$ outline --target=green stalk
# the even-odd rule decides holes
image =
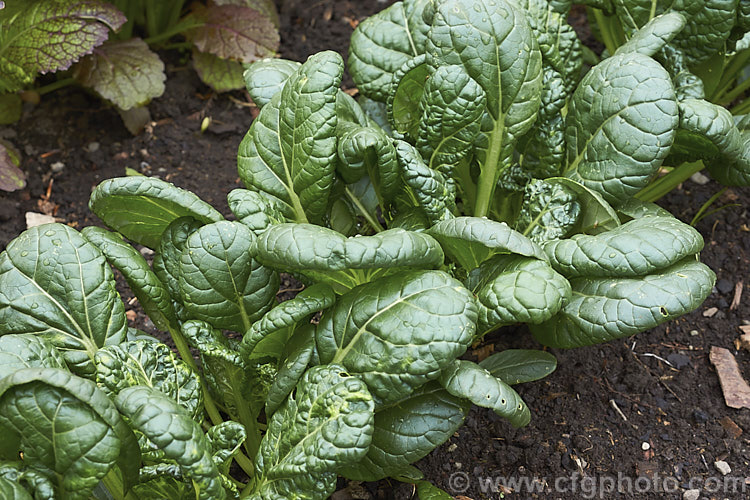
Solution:
[[[723,69],[721,78],[716,90],[710,100],[725,105],[731,101],[726,101],[724,94],[729,91],[730,87],[734,84],[738,74],[747,64],[750,59],[750,49],[747,49],[733,56],[728,63],[726,63]]]
[[[350,200],[356,207],[360,213],[366,220],[370,225],[376,232],[381,232],[385,230],[381,224],[370,214],[368,212],[362,204],[360,200],[352,193],[348,186],[345,187],[345,192],[347,196]]]
[[[33,90],[41,96],[68,86],[75,84],[76,82],[75,78],[70,77],[70,78],[61,79],[57,81],[42,87]]]
[[[740,103],[736,106],[730,109],[731,113],[736,116],[746,114],[750,111],[750,99],[746,99]]]
[[[476,198],[476,186],[471,177],[469,157],[463,156],[456,166],[455,171],[455,177],[457,181],[463,202],[466,208],[475,206]]]
[[[743,94],[750,86],[750,77],[742,82],[729,92],[721,96],[721,97],[718,103],[724,106],[728,105],[730,103]]]
[[[115,500],[139,500],[131,491],[124,495],[122,493],[124,489],[122,480],[116,469],[113,466],[102,479],[104,485]]]
[[[606,17],[600,9],[594,8],[593,10],[596,22],[601,34],[604,44],[610,55],[613,55],[619,46],[615,37],[615,30],[612,21]]]
[[[498,123],[502,124],[504,120],[504,115],[500,113],[498,119],[495,123],[490,139],[490,146],[486,156],[486,160],[480,171],[477,188],[477,194],[474,212],[474,216],[479,217],[487,216],[495,190],[500,173],[500,157],[502,148],[504,127]]]
[[[157,35],[151,36],[144,40],[148,45],[154,45],[167,40],[183,32],[196,27],[202,26],[204,23],[190,17],[187,17],[174,25],[169,29]]]
[[[671,191],[677,186],[688,179],[694,174],[704,168],[703,162],[699,160],[695,162],[687,162],[674,169],[668,174],[652,182],[634,196],[641,201],[652,202],[656,201]]]

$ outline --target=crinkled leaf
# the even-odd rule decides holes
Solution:
[[[490,372],[494,376],[511,385],[539,380],[549,375],[556,369],[557,363],[555,356],[548,352],[537,350],[508,349],[491,355],[480,362],[479,366]]]
[[[737,19],[736,7],[738,2],[734,0],[676,0],[671,4],[672,9],[683,14],[687,20],[687,26],[670,42],[685,53],[688,64],[695,65],[710,58],[723,48]]]
[[[439,244],[431,237],[425,234],[396,229],[387,230],[371,236],[359,236],[347,238],[337,232],[323,227],[306,224],[280,224],[271,227],[257,239],[257,257],[263,264],[274,268],[303,273],[315,281],[326,282],[339,292],[370,281],[376,277],[398,272],[411,268],[432,268],[440,266],[443,262],[444,256]]]
[[[260,112],[239,147],[238,160],[239,175],[248,188],[266,193],[284,203],[285,215],[302,222],[322,223],[327,209],[329,194],[333,182],[336,150],[336,99],[343,70],[343,62],[339,54],[327,50],[312,56],[290,78],[284,86]]]
[[[478,287],[474,290],[479,304],[479,317],[478,322],[479,334],[500,326],[520,322],[536,324],[547,320],[557,313],[570,297],[571,289],[569,282],[559,274],[545,261],[517,255],[496,255],[471,273],[480,276]]]
[[[143,256],[135,248],[124,242],[120,236],[95,226],[90,226],[83,229],[81,233],[87,240],[97,246],[111,264],[122,273],[131,289],[146,313],[158,329],[167,331],[176,319],[170,296],[168,290],[151,269]]]
[[[412,142],[416,139],[418,135],[420,116],[420,104],[428,81],[431,76],[429,66],[425,63],[426,59],[424,53],[407,61],[393,76],[391,87],[386,103],[388,116],[391,127],[398,137],[402,137]]]
[[[111,228],[119,232],[132,241],[153,249],[157,248],[162,234],[169,224],[180,217],[189,216],[203,223],[217,222],[224,219],[221,214],[193,193],[156,178],[138,176],[109,179],[100,183],[92,193],[88,207]]]
[[[219,500],[226,498],[226,493],[221,484],[220,474],[212,458],[211,445],[197,422],[179,405],[156,389],[145,386],[136,386],[122,389],[115,400],[116,407],[128,420],[131,427],[140,431],[172,460],[178,464],[183,475],[190,478],[196,491],[196,499]]]
[[[127,40],[109,41],[94,50],[92,54],[82,59],[74,68],[74,76],[79,83],[94,90],[97,94],[110,101],[120,108],[126,110],[146,104],[153,98],[161,96],[165,89],[165,80],[164,65],[158,55],[152,51],[144,41],[139,38],[132,38]]]
[[[569,348],[595,344],[633,335],[656,326],[695,309],[709,296],[715,280],[715,274],[706,266],[698,262],[691,256],[686,260],[641,278],[576,278],[571,280],[573,295],[567,305],[554,317],[545,323],[530,326],[533,335],[540,342],[551,347]]]
[[[707,168],[714,178],[725,185],[750,185],[750,130],[741,130],[735,125],[732,115],[724,108],[704,100],[686,99],[680,102],[680,133],[673,149],[674,154],[683,155],[692,160],[699,158],[704,160]]]
[[[0,190],[11,192],[26,187],[26,177],[23,171],[18,168],[20,159],[11,148],[8,147],[0,140]]]
[[[546,260],[544,253],[538,245],[520,233],[512,229],[506,224],[479,217],[458,217],[453,219],[442,221],[431,227],[427,232],[437,240],[450,259],[456,262],[467,271],[475,268],[493,255],[500,253],[512,253]]]
[[[272,20],[261,12],[250,7],[235,5],[213,5],[206,8],[198,6],[190,16],[200,24],[186,32],[186,36],[197,48],[201,52],[213,54],[223,59],[231,59],[249,63],[260,58],[272,56],[278,48],[279,42],[279,35]]]
[[[281,303],[269,311],[261,318],[253,324],[244,336],[240,347],[245,359],[250,359],[254,357],[271,356],[279,358],[283,351],[283,347],[298,323],[311,317],[314,313],[331,307],[335,301],[335,296],[331,287],[323,283],[319,283],[305,289],[294,298]]]
[[[0,379],[11,374],[20,369],[38,367],[66,369],[65,361],[60,353],[52,344],[41,337],[28,334],[8,334],[0,336]]]
[[[37,73],[45,73],[68,69],[72,63],[90,52],[108,38],[110,29],[116,32],[126,21],[125,16],[111,4],[92,0],[49,0],[45,1],[24,2],[24,7],[0,16],[0,44],[3,48],[0,58],[0,73],[4,74],[0,82],[0,92],[17,90],[33,81]],[[6,88],[2,88],[4,81]]]
[[[245,87],[245,81],[243,77],[244,69],[240,63],[226,59],[221,58],[212,54],[194,50],[192,57],[194,69],[203,82],[217,92],[226,92],[231,90],[240,89]]]
[[[334,365],[310,368],[297,385],[294,395],[272,416],[256,459],[257,486],[254,495],[250,497],[255,500],[280,498],[324,500],[332,493],[336,484],[336,471],[349,464],[358,462],[366,453],[371,443],[374,424],[374,404],[366,385],[361,380],[346,373],[343,367]]]
[[[15,460],[23,451],[23,461],[52,478],[58,494],[62,497],[73,499],[87,499],[97,484],[115,464],[119,466],[126,490],[137,480],[140,461],[138,445],[134,435],[119,415],[115,406],[92,381],[78,377],[64,370],[53,368],[26,368],[0,380],[0,421],[4,434],[0,449],[0,459]]]
[[[279,363],[279,369],[273,382],[269,388],[266,398],[265,412],[267,416],[272,415],[281,405],[292,391],[305,371],[312,358],[315,346],[313,324],[309,323],[296,330],[293,336],[289,339],[284,347],[282,358]]]
[[[548,184],[561,186],[570,192],[575,193],[576,200],[581,207],[581,213],[576,222],[571,228],[570,233],[576,233],[595,234],[617,228],[620,224],[617,213],[603,197],[596,191],[592,190],[580,183],[565,177],[544,178],[544,182]],[[618,207],[621,205],[618,199]],[[623,203],[628,204],[629,200]]]
[[[199,377],[163,343],[143,340],[136,340],[113,346],[108,346],[98,351],[96,357],[97,371],[96,380],[99,386],[113,399],[123,388],[141,385],[148,386],[158,390],[181,406],[197,421],[202,420],[203,398]]]
[[[696,254],[703,248],[703,238],[694,228],[672,217],[645,216],[626,223],[615,229],[594,236],[584,235],[576,235],[569,239],[552,241],[544,243],[544,249],[553,267],[567,277],[633,277],[642,276],[670,266],[688,256]]]
[[[405,397],[418,387],[439,376],[439,372],[465,351],[475,334],[477,313],[473,297],[459,282],[441,271],[414,271],[380,279],[358,287],[343,295],[335,306],[323,314],[316,332],[316,345],[321,364],[336,363],[365,380],[378,405],[386,405]]]
[[[581,207],[574,192],[564,185],[549,183],[543,180],[532,180],[526,187],[522,207],[516,222],[516,229],[537,243],[562,238],[569,234],[580,218]]]
[[[182,301],[189,314],[196,318],[211,322],[215,327],[242,332],[246,331],[254,321],[264,314],[272,305],[279,286],[279,278],[277,273],[259,264],[253,257],[252,248],[256,237],[246,226],[237,222],[223,221],[203,226],[189,236],[183,250],[180,264],[179,283]]]
[[[469,411],[470,404],[463,399],[451,395],[436,382],[430,382],[402,399],[379,409],[376,413],[374,431],[371,444],[366,456],[360,461],[340,470],[341,474],[351,479],[367,481],[374,481],[390,476],[400,476],[408,465],[422,458],[449,439],[463,423]]]
[[[268,104],[273,96],[282,89],[289,77],[297,71],[301,65],[299,62],[284,59],[274,58],[266,58],[254,62],[247,67],[243,74],[246,87],[254,103],[260,108]]]
[[[265,196],[260,192],[253,191],[242,189],[234,189],[229,193],[227,198],[230,209],[241,223],[251,229],[256,236],[260,235],[264,231],[271,225],[287,222],[282,212],[277,206],[274,200]]]
[[[20,96],[15,93],[6,93],[4,94],[0,93],[0,125],[10,125],[20,120],[22,112],[22,101]]]
[[[647,216],[664,217],[672,217],[672,214],[666,210],[651,202],[645,202],[636,198],[632,198],[625,203],[618,206],[617,212],[625,218],[622,220],[637,219]]]
[[[25,465],[20,461],[5,461],[0,464],[0,477],[10,481],[15,485],[25,487],[27,492],[31,492],[33,496],[34,500],[54,500],[55,496],[55,491],[51,480],[41,472]]]
[[[497,414],[508,419],[514,427],[521,427],[527,425],[530,420],[530,411],[516,391],[503,381],[493,376],[489,371],[470,361],[462,360],[456,360],[453,364],[446,368],[441,375],[439,380],[448,392],[455,396],[467,399],[478,406],[492,409]]]
[[[361,22],[351,36],[348,64],[348,69],[357,87],[362,94],[373,100],[385,102],[389,94],[393,76],[408,60],[425,52],[426,37],[430,27],[424,13],[426,9],[431,8],[432,0],[407,0],[403,2],[398,2]]]
[[[232,457],[238,452],[240,447],[246,438],[246,431],[243,425],[238,422],[232,421],[226,421],[211,427],[207,433],[207,437],[211,445],[213,455],[213,459],[219,468],[228,469]]]
[[[679,118],[676,98],[669,74],[653,59],[637,53],[614,55],[598,64],[584,77],[572,98],[567,120],[566,138],[568,147],[566,176],[601,194],[606,201],[613,204],[632,196],[649,182],[666,156],[673,141]]]
[[[658,52],[684,28],[687,21],[683,15],[676,11],[672,11],[656,17],[652,19],[635,33],[628,41],[618,48],[615,54],[634,53],[639,53],[650,57],[654,56]]]
[[[104,345],[117,344],[123,341],[127,330],[123,304],[115,288],[114,276],[101,252],[73,229],[61,224],[47,224],[29,229],[8,244],[6,251],[0,254],[0,335],[11,333],[26,333],[40,335],[62,351],[65,359],[71,369],[80,374],[90,375],[94,373],[93,359],[97,350]]]
[[[432,169],[426,165],[415,148],[406,141],[395,141],[396,156],[402,172],[402,179],[411,191],[419,206],[424,212],[428,220],[432,225],[436,222],[453,218],[453,213],[456,209],[455,202],[455,185],[438,171]]]
[[[30,493],[19,484],[0,476],[0,497],[10,500],[34,500]]]

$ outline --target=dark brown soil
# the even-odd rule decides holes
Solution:
[[[747,188],[733,188],[724,194],[718,204],[738,203],[700,221],[697,226],[707,242],[701,259],[717,273],[717,287],[700,310],[679,320],[633,338],[570,351],[553,350],[560,367],[547,379],[517,387],[532,410],[532,424],[517,431],[490,411],[475,408],[456,435],[417,465],[427,478],[450,493],[472,499],[501,498],[501,493],[514,498],[680,498],[688,487],[701,488],[705,498],[750,498],[750,483],[750,451],[746,432],[750,432],[750,411],[730,409],[724,403],[718,378],[707,357],[711,346],[722,346],[734,352],[744,374],[750,379],[750,354],[733,346],[741,325],[750,324],[749,291],[734,309],[730,308],[738,283],[749,283],[750,236]],[[216,96],[203,86],[178,53],[168,54],[168,80],[165,95],[150,104],[153,122],[142,135],[133,138],[124,128],[117,113],[78,89],[67,89],[45,97],[39,106],[26,105],[22,121],[14,127],[0,127],[0,138],[10,140],[22,153],[29,186],[18,193],[0,193],[0,249],[25,228],[24,212],[53,212],[62,221],[78,228],[99,222],[87,209],[88,194],[97,183],[106,178],[124,175],[126,167],[163,178],[193,191],[227,215],[226,193],[240,185],[236,172],[236,148],[254,117],[244,92]],[[349,35],[358,21],[391,3],[333,0],[307,2],[288,0],[282,12],[282,56],[300,61],[318,50],[331,49],[346,53]],[[689,181],[660,203],[688,223],[703,203],[721,187],[712,182],[702,186]],[[412,498],[413,486],[384,480],[338,493],[338,498]],[[509,348],[540,348],[523,328],[493,333],[483,345],[498,351]],[[136,314],[136,325],[153,332],[124,286],[119,287],[123,297]],[[732,471],[723,477],[713,465],[716,460],[726,460]],[[213,120],[205,134],[199,131],[204,116]],[[713,306],[718,310],[711,318],[703,313]]]

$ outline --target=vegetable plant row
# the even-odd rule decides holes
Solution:
[[[22,232],[0,257],[0,496],[7,498],[181,498],[324,499],[334,491],[337,475],[368,481],[391,477],[417,484],[420,498],[447,498],[411,465],[451,437],[473,404],[493,410],[516,426],[528,424],[531,413],[512,385],[541,379],[555,369],[555,358],[543,350],[507,350],[477,363],[460,359],[470,345],[503,325],[527,323],[532,335],[545,347],[572,348],[630,336],[693,310],[710,294],[716,276],[697,258],[704,242],[696,230],[638,196],[664,166],[700,160],[724,183],[747,182],[743,128],[722,107],[686,90],[665,59],[685,50],[685,17],[679,10],[647,15],[616,50],[582,75],[583,48],[567,22],[566,2],[486,0],[405,0],[360,23],[352,38],[348,68],[361,94],[358,101],[339,89],[345,64],[339,54],[323,51],[302,64],[277,58],[254,63],[245,74],[249,92],[261,110],[239,148],[238,171],[246,187],[228,194],[231,221],[193,194],[156,178],[130,177],[106,180],[93,191],[89,206],[111,230],[47,225]],[[170,333],[179,355],[152,337],[128,327],[111,266],[120,271],[157,329]],[[308,286],[294,298],[278,304],[279,272],[292,273]],[[152,266],[127,240],[155,251]]]

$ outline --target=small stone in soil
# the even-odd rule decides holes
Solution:
[[[704,185],[708,183],[710,179],[705,175],[700,172],[695,172],[690,178],[691,181],[699,185]]]
[[[697,423],[704,423],[708,421],[708,416],[703,410],[699,409],[695,409],[693,412],[693,417]]]
[[[712,307],[703,311],[703,316],[709,318],[715,316],[718,311],[718,307]]]
[[[691,330],[690,333],[691,336],[697,336],[701,333],[697,330]]]
[[[725,461],[721,460],[714,462],[714,464],[715,468],[724,476],[725,476],[731,472],[731,468],[727,462]]]
[[[690,364],[691,361],[689,357],[685,355],[677,353],[672,353],[667,356],[667,359],[675,368],[680,369]]]
[[[722,278],[722,279],[717,280],[716,287],[720,293],[725,294],[732,292],[734,288],[733,284],[728,280]]]
[[[54,163],[53,163],[50,168],[53,173],[60,173],[64,169],[65,165],[63,162],[59,161]]]
[[[98,151],[100,147],[100,145],[98,142],[94,141],[94,142],[89,143],[86,148],[86,150],[90,153],[92,153]]]
[[[644,442],[641,444],[641,448],[644,452],[645,451],[649,450],[651,446],[650,445],[648,442]]]
[[[700,490],[698,489],[689,489],[691,490],[686,490],[683,494],[683,500],[698,500],[700,496]]]

